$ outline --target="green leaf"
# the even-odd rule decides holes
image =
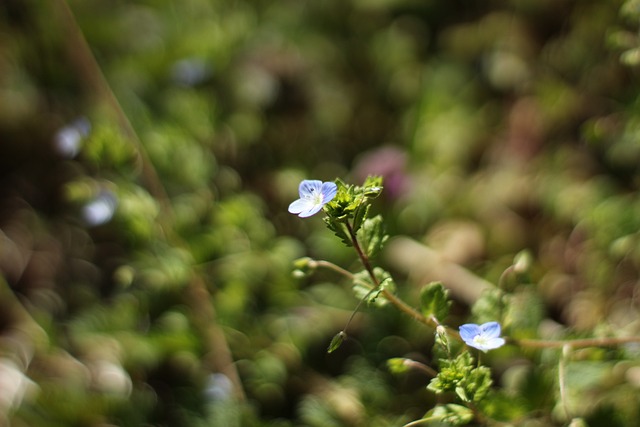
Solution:
[[[354,186],[345,184],[342,180],[336,179],[337,191],[336,195],[333,200],[325,205],[325,211],[330,218],[342,222],[352,217],[355,210],[359,206],[359,202],[356,199]]]
[[[499,391],[491,394],[490,398],[483,400],[478,406],[479,410],[488,418],[500,421],[514,421],[522,418],[528,413],[531,402],[518,395],[514,395],[514,393]]]
[[[436,377],[432,379],[427,388],[437,394],[445,392],[453,392],[464,402],[477,402],[483,399],[487,394],[492,384],[491,373],[488,367],[482,366],[474,367],[474,361],[469,352],[465,351],[459,355],[454,359],[445,359],[440,361],[441,365],[440,371]]]
[[[354,233],[357,233],[360,229],[361,228],[363,223],[367,216],[371,205],[369,204],[365,204],[367,205],[362,206],[355,211],[353,223],[353,229]]]
[[[470,401],[477,402],[483,399],[489,391],[492,384],[491,374],[490,369],[484,366],[479,366],[471,371],[462,383],[462,385],[465,391],[465,395],[468,400],[463,399],[463,401]]]
[[[429,317],[433,316],[440,321],[446,318],[449,312],[451,302],[448,298],[448,290],[439,282],[432,282],[421,289],[420,300],[420,306],[422,314],[426,317]]]
[[[336,236],[341,239],[342,242],[348,247],[353,246],[352,240],[348,234],[343,220],[337,219],[332,216],[328,216],[324,218],[324,220],[330,230],[333,231]]]
[[[530,287],[521,286],[515,293],[508,295],[508,298],[503,298],[504,301],[508,303],[504,312],[504,325],[509,327],[510,331],[513,331],[511,335],[515,338],[532,338],[536,336],[540,324],[546,315],[545,312],[544,303],[537,290]]]
[[[374,273],[379,284],[376,288],[368,272],[364,270],[354,274],[353,291],[357,298],[362,299],[369,305],[374,304],[379,307],[381,307],[388,304],[388,300],[384,298],[378,298],[383,291],[386,290],[392,293],[395,292],[396,286],[390,274],[384,270],[378,267],[374,268]]]
[[[467,395],[466,391],[464,388],[464,387],[459,386],[455,388],[455,392],[458,396],[463,402],[467,402],[471,401]]]
[[[473,369],[473,359],[471,355],[468,351],[464,351],[454,359],[440,359],[440,371],[436,377],[432,379],[427,388],[437,394],[440,394],[446,392],[454,392],[458,386],[460,386]]]
[[[455,404],[448,404],[444,405],[438,405],[426,414],[425,418],[427,418],[440,421],[449,425],[456,426],[465,425],[472,421],[474,417],[472,410],[464,406]]]
[[[402,358],[394,358],[387,360],[387,366],[390,372],[394,374],[403,374],[409,371],[411,367],[407,362],[411,362],[410,359]]]
[[[435,339],[435,344],[441,348],[446,353],[449,357],[451,352],[446,328],[440,325],[436,328]]]
[[[359,231],[358,236],[360,243],[362,249],[368,257],[373,257],[381,250],[388,237],[384,231],[383,218],[379,215],[374,217],[365,219],[361,229]]]
[[[498,319],[501,319],[505,306],[508,302],[508,295],[506,295],[499,289],[493,289],[483,292],[478,300],[474,304],[472,308],[472,313],[477,323],[481,324]]]
[[[380,176],[368,176],[363,185],[363,193],[365,197],[370,198],[374,198],[378,197],[381,193],[383,189],[382,182],[383,184],[383,178]]]
[[[346,339],[348,335],[343,331],[341,331],[333,337],[329,346],[327,350],[327,353],[331,353],[338,349]]]

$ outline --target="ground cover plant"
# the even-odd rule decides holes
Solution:
[[[4,0],[0,8],[0,426],[413,426],[418,425],[637,426],[640,419],[638,288],[640,258],[638,85],[640,4],[634,0],[297,0],[293,1],[193,0]]]

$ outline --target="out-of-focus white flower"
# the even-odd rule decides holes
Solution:
[[[36,387],[35,383],[26,376],[24,374],[12,360],[4,358],[0,359],[0,415],[7,412],[13,408],[19,407],[24,397],[29,390]]]
[[[81,148],[83,139],[87,137],[91,128],[91,123],[84,117],[80,117],[70,124],[58,130],[54,137],[54,144],[58,152],[62,155],[68,158],[73,158],[77,155]]]
[[[216,401],[227,400],[231,395],[232,390],[233,386],[231,380],[225,375],[220,373],[210,374],[205,390],[205,394],[208,399],[212,401]]]
[[[100,360],[89,365],[93,380],[92,382],[94,387],[103,392],[111,393],[121,395],[128,396],[132,389],[132,381],[129,375],[120,364],[115,363],[105,360]]]
[[[112,218],[118,203],[116,196],[111,192],[106,190],[102,190],[99,195],[83,207],[82,212],[82,216],[86,223],[91,226],[97,226],[108,222]]]

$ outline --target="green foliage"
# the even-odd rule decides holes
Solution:
[[[387,366],[390,372],[394,374],[403,374],[408,372],[411,368],[410,363],[406,362],[412,362],[408,359],[404,358],[393,358],[387,360]]]
[[[493,392],[490,397],[479,403],[482,413],[495,420],[506,421],[514,421],[520,419],[526,415],[527,409],[524,403],[524,400],[515,396],[504,393]]]
[[[325,206],[326,216],[324,220],[328,227],[346,246],[352,246],[354,236],[358,236],[362,240],[365,253],[369,256],[379,251],[387,238],[384,234],[382,226],[382,218],[369,218],[370,200],[379,196],[382,190],[382,177],[368,177],[362,186],[348,185],[339,179],[335,180],[338,188],[335,198]]]
[[[480,324],[502,318],[505,306],[507,303],[505,302],[508,298],[501,289],[492,289],[484,292],[472,307],[472,312],[475,320]]]
[[[427,388],[437,394],[449,392],[455,392],[459,399],[465,402],[478,402],[485,398],[491,386],[492,382],[490,370],[487,367],[481,366],[474,367],[474,360],[469,352],[465,351],[453,359],[440,359],[440,371],[436,377],[432,379]]]
[[[423,315],[428,318],[433,316],[440,321],[444,321],[448,315],[452,303],[448,297],[448,291],[441,282],[432,282],[423,287],[420,293],[420,308]]]
[[[388,301],[384,297],[380,297],[383,292],[387,291],[391,293],[395,293],[396,286],[390,274],[384,270],[378,267],[373,270],[378,283],[377,286],[373,282],[368,271],[364,270],[354,274],[353,290],[356,297],[363,300],[368,304],[374,305],[379,307],[387,305]]]
[[[369,258],[373,257],[379,253],[389,237],[385,234],[382,216],[378,215],[372,218],[368,218],[362,222],[362,226],[359,230],[357,235],[359,239],[362,249]]]
[[[134,147],[122,134],[119,130],[116,124],[108,123],[96,125],[86,145],[86,149],[82,152],[86,157],[88,162],[99,170],[106,172],[110,170],[117,169],[120,173],[129,174],[133,174],[138,162],[136,151]]]
[[[455,426],[465,425],[472,421],[474,417],[472,410],[464,406],[453,404],[446,404],[444,405],[438,405],[427,413],[424,418],[445,423],[446,425]]]
[[[8,0],[0,5],[0,65],[0,274],[2,321],[0,332],[0,423],[19,426],[89,425],[246,426],[396,426],[435,403],[417,368],[397,382],[377,373],[384,359],[392,371],[403,372],[408,360],[442,360],[430,391],[449,393],[462,404],[438,404],[423,423],[450,424],[506,422],[513,425],[588,424],[592,427],[640,424],[636,346],[576,350],[565,371],[567,415],[559,399],[558,350],[520,347],[515,340],[638,335],[636,294],[640,255],[639,211],[640,167],[637,67],[640,63],[638,0],[465,2],[374,1],[248,2],[202,0],[115,2],[109,0],[36,2]],[[384,292],[396,293],[392,271],[404,295],[413,295],[426,276],[440,278],[444,285],[430,284],[398,314],[390,309],[355,318],[348,331],[359,347],[345,345],[328,356],[322,350],[352,314],[351,290],[307,256],[342,261],[357,273],[352,291],[369,305],[389,304]],[[448,319],[448,288],[456,304],[449,321],[501,321],[511,343],[474,365],[452,330],[436,328],[434,347],[433,323],[416,324],[420,316]],[[340,238],[325,244],[321,221],[299,221],[284,212],[302,178],[342,175],[336,199],[325,207],[327,226]],[[115,209],[105,222],[93,225],[83,216],[87,206],[104,192],[113,197]],[[392,257],[407,237],[427,244],[439,263],[409,253],[400,262]],[[89,133],[59,133],[80,116],[92,125]],[[351,249],[357,237],[361,267],[353,267],[353,253],[337,251],[339,239]],[[210,391],[206,379],[224,373],[228,382]],[[441,234],[442,227],[461,220],[473,227]],[[474,281],[499,285],[477,298]],[[296,276],[318,275],[319,282],[291,278],[293,260]],[[512,258],[514,274],[497,279]],[[348,366],[354,358],[370,361],[366,368]],[[60,142],[79,144],[70,151],[60,150]],[[388,245],[386,231],[402,236]],[[384,262],[384,270],[375,267],[374,256]],[[489,390],[491,368],[497,387]]]

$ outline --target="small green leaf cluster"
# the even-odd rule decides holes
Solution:
[[[364,231],[357,237],[362,238],[368,253],[375,253],[381,248],[386,238],[382,232],[382,219],[367,219],[370,207],[370,201],[380,195],[382,191],[382,177],[368,177],[362,186],[349,185],[338,179],[336,181],[338,188],[337,193],[333,200],[324,207],[327,215],[324,219],[329,229],[333,231],[336,236],[340,238],[345,245],[352,247],[354,235],[363,227]]]
[[[462,402],[479,402],[487,395],[492,383],[491,374],[489,368],[482,366],[474,366],[474,360],[469,352],[465,351],[453,359],[441,359],[440,362],[441,369],[437,376],[433,378],[427,388],[437,394],[449,392],[454,392]]]

